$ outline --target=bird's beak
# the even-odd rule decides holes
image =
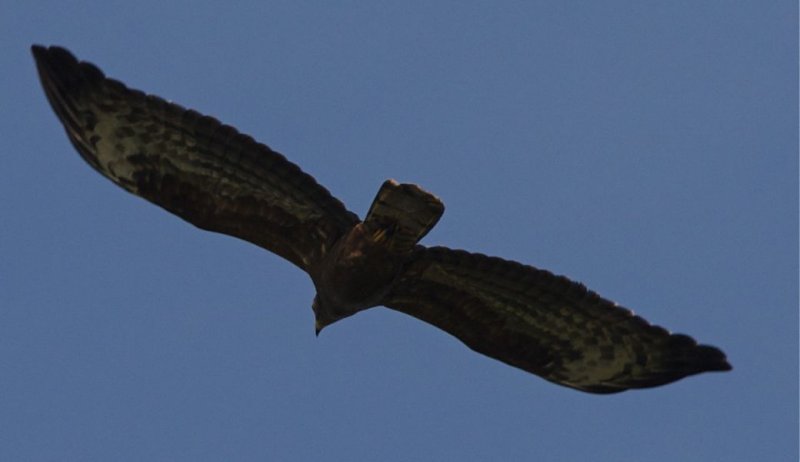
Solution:
[[[324,326],[323,326],[318,322],[320,321],[315,321],[315,336],[317,336],[318,337]]]

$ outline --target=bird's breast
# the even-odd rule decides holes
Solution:
[[[391,288],[401,269],[403,261],[401,257],[391,253],[387,246],[375,241],[358,225],[340,240],[324,260],[319,275],[315,280],[318,294],[330,309],[346,316],[380,304],[384,297]]]

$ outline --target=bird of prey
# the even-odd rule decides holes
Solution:
[[[384,181],[363,221],[302,170],[275,151],[215,119],[128,87],[106,76],[94,64],[79,61],[65,48],[33,45],[32,50],[45,94],[75,148],[91,167],[127,191],[144,198],[204,230],[236,236],[279,255],[309,274],[317,291],[312,307],[318,330],[358,312],[381,305],[425,321],[455,336],[471,349],[564,386],[592,393],[611,393],[666,384],[696,373],[731,370],[723,352],[681,334],[672,334],[565,277],[513,261],[442,247],[426,247],[418,243],[437,222],[445,209],[440,199],[416,185]]]

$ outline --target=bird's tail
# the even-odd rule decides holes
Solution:
[[[413,184],[401,184],[391,179],[384,182],[376,196],[364,221],[364,225],[369,233],[376,240],[388,240],[388,247],[396,252],[402,252],[411,251],[419,240],[423,238],[438,221],[444,211],[444,205],[437,197]]]

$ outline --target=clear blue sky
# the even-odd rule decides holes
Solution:
[[[0,460],[191,460],[406,461],[410,460],[709,461],[798,460],[798,306],[797,3],[792,1],[552,2],[49,2],[0,0],[0,172]],[[307,276],[276,256],[234,238],[202,232],[115,186],[90,169],[73,150],[40,90],[29,48],[32,43],[61,44],[125,83],[215,116],[283,152],[362,216],[382,181],[390,177],[423,185],[447,203],[445,217],[425,241],[515,259],[570,276],[658,324],[723,348],[735,368],[731,373],[699,375],[662,388],[598,397],[563,388],[471,352],[450,336],[399,313],[377,308],[337,324],[315,339],[310,303],[315,292]]]

